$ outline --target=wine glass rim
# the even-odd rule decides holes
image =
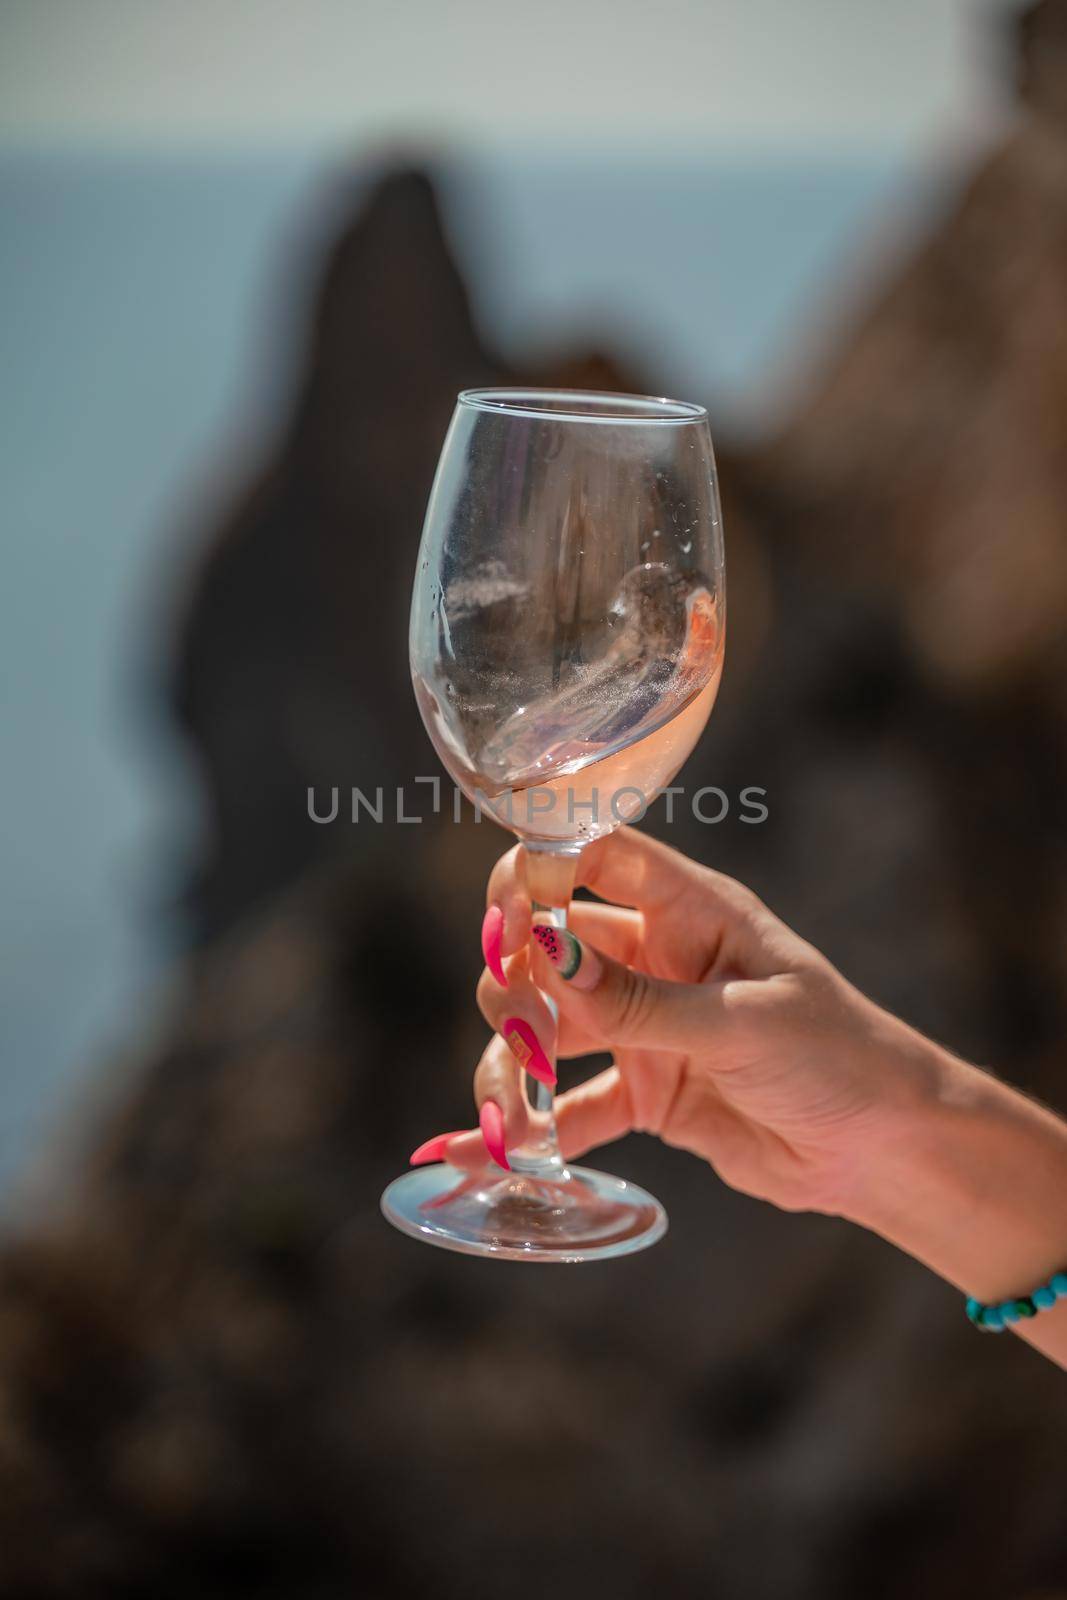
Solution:
[[[707,409],[698,404],[673,400],[667,397],[591,390],[511,387],[489,387],[463,390],[457,395],[459,404],[473,409],[561,421],[668,426],[688,425],[707,421]]]

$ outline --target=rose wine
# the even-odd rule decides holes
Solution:
[[[571,771],[522,786],[516,785],[494,796],[475,779],[478,803],[523,840],[586,843],[639,816],[682,767],[699,739],[715,702],[721,675],[721,660],[705,685],[687,703],[651,732],[601,758],[593,756]]]
[[[639,816],[682,766],[698,740],[714,703],[721,675],[724,638],[720,615],[710,594],[703,586],[682,596],[666,588],[658,570],[643,568],[619,612],[623,619],[620,636],[591,667],[577,667],[568,682],[521,705],[498,727],[492,721],[471,762],[462,760],[451,733],[446,707],[426,683],[416,678],[416,690],[431,737],[470,800],[524,840],[552,844],[584,844]]]

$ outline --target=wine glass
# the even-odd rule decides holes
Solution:
[[[413,593],[409,648],[414,688],[425,726],[443,764],[467,797],[524,841],[534,910],[564,928],[580,851],[592,840],[637,817],[689,757],[711,711],[721,675],[725,619],[722,527],[712,442],[704,408],[660,398],[577,391],[491,388],[461,392],[446,438],[427,511]],[[662,1205],[635,1184],[563,1162],[557,1141],[550,1089],[530,1078],[530,1134],[521,1148],[509,1151],[510,1173],[491,1165],[473,1176],[444,1164],[417,1168],[391,1184],[381,1199],[386,1218],[416,1238],[462,1252],[533,1261],[585,1261],[629,1253],[656,1242],[668,1225]]]

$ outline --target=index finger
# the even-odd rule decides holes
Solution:
[[[737,888],[731,881],[702,867],[653,838],[623,827],[587,845],[579,858],[575,883],[591,889],[601,898],[619,905],[651,910],[676,900],[681,892],[691,890],[709,877],[719,878],[722,884]],[[529,940],[529,890],[527,884],[525,847],[518,843],[496,862],[488,880],[487,905],[498,905],[504,913],[510,936],[512,923],[516,924],[514,936],[506,939],[505,954],[513,954]]]
[[[799,943],[747,887],[723,874],[695,862],[661,842],[626,826],[586,847],[579,864],[578,881],[609,902],[635,908],[654,932],[660,971],[676,979],[700,981],[733,964],[753,976],[768,976],[795,960]]]
[[[604,901],[650,914],[669,908],[706,932],[710,925],[720,939],[730,924],[736,929],[760,904],[743,885],[718,872],[694,862],[672,848],[627,826],[586,845],[578,863],[576,884],[590,889]],[[530,898],[526,875],[526,853],[522,844],[514,846],[495,864],[488,883],[487,904],[499,906],[503,915],[502,954],[513,955],[528,943],[531,925]]]
[[[501,955],[505,957],[516,954],[528,944],[530,938],[531,918],[531,903],[526,881],[526,864],[525,851],[521,845],[515,845],[497,861],[490,875],[487,891],[487,907],[498,906],[503,916],[501,935]]]
[[[628,827],[622,827],[586,846],[579,861],[577,881],[606,901],[650,912],[675,904],[681,895],[706,897],[711,893],[729,902],[746,892],[734,881],[695,862],[662,842]]]

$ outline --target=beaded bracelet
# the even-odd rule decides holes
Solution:
[[[1028,1295],[1005,1300],[994,1304],[985,1305],[973,1298],[967,1300],[966,1313],[973,1324],[982,1331],[999,1332],[1018,1321],[1033,1318],[1039,1311],[1051,1309],[1058,1299],[1067,1299],[1067,1272],[1060,1272]]]

